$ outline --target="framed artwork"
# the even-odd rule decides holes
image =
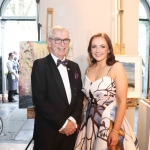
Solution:
[[[49,54],[48,47],[47,43],[44,41],[23,41],[21,42],[20,43],[19,61],[19,108],[25,108],[32,107],[33,105],[32,97],[31,86],[31,73],[34,60],[39,59],[37,58],[42,58],[48,55]]]
[[[140,56],[136,56],[120,55],[115,55],[116,61],[117,59],[120,63],[121,62],[125,69],[127,75],[128,81],[128,91],[127,98],[141,98],[142,96],[142,58]]]

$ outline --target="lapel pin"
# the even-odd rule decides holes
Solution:
[[[70,68],[67,69],[70,70]]]

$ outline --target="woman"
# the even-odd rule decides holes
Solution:
[[[125,71],[121,63],[115,60],[115,57],[113,53],[113,49],[112,44],[110,38],[105,34],[99,33],[91,37],[89,44],[88,49],[89,56],[91,60],[91,65],[87,69],[84,82],[82,91],[83,91],[88,102],[85,113],[83,121],[80,127],[75,146],[75,150],[106,150],[111,149],[117,147],[121,150],[135,150],[139,149],[137,140],[134,136],[133,132],[127,121],[125,117],[127,93],[127,89],[128,85]]]
[[[15,70],[14,71],[14,66],[15,64],[13,58],[14,60],[14,54],[13,53],[9,53],[9,56],[7,64],[8,74],[7,73],[8,85],[8,102],[16,102],[13,97],[14,95],[14,93],[17,89],[18,80],[18,76]]]

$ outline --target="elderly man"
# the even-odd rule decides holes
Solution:
[[[35,60],[33,65],[31,78],[32,88],[32,93],[33,99],[36,109],[35,122],[33,140],[34,138],[34,150],[73,150],[74,148],[77,127],[81,120],[81,116],[83,104],[83,95],[81,91],[82,86],[81,75],[79,67],[76,63],[69,60],[65,59],[65,56],[69,48],[69,42],[70,42],[68,29],[60,26],[56,26],[51,29],[49,36],[48,42],[51,52],[47,57],[41,59]]]

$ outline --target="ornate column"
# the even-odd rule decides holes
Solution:
[[[1,28],[1,44],[0,42],[1,46],[1,50],[2,62],[2,101],[4,102],[6,91],[6,82],[4,72],[4,33],[5,23],[7,22],[0,20]]]

